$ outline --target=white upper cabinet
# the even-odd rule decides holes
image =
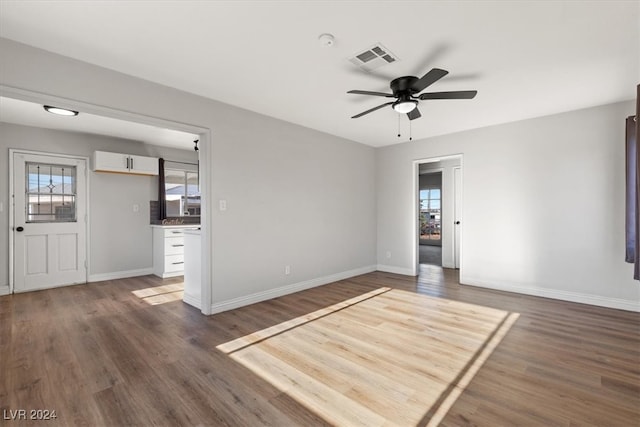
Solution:
[[[114,172],[129,173],[129,155],[117,153],[97,151],[94,154],[93,170],[97,171]]]
[[[95,151],[93,161],[93,170],[96,171],[134,174],[147,175],[158,175],[158,158],[149,157],[116,153],[99,151]]]
[[[159,175],[159,158],[133,155],[129,156],[130,160],[130,173],[142,174],[147,175]]]

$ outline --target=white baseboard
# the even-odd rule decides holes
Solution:
[[[11,294],[10,293],[9,285],[3,285],[1,286],[0,287],[0,296],[7,295]]]
[[[123,271],[107,273],[93,274],[89,274],[89,282],[95,282],[120,279],[132,277],[148,275],[153,273],[153,268],[148,268],[142,269]]]
[[[184,294],[183,292],[183,301],[188,304],[200,310],[201,308],[201,301],[199,297],[196,297],[192,295],[185,292]]]
[[[416,276],[415,272],[412,269],[408,268],[404,268],[386,265],[384,265],[378,264],[376,269],[379,271],[392,273],[410,276]]]
[[[312,288],[356,276],[376,271],[376,266],[369,266],[330,275],[293,284],[280,287],[225,301],[215,303],[211,305],[211,314],[219,313],[274,298]]]
[[[468,285],[509,292],[548,298],[591,305],[617,309],[636,312],[640,312],[640,301],[634,301],[623,299],[607,297],[581,293],[544,288],[534,288],[515,285],[508,283],[503,283],[495,281],[490,281],[464,276],[460,276],[460,283],[464,285]]]

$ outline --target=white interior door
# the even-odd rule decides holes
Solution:
[[[86,255],[86,240],[87,186],[86,181],[87,161],[83,159],[13,152],[13,177],[14,217],[13,225],[14,293],[87,282]]]
[[[461,219],[462,197],[462,191],[461,168],[456,166],[453,170],[454,174],[454,268],[460,268],[460,249],[462,220]]]

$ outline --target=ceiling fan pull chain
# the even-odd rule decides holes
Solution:
[[[410,130],[409,128],[410,132],[410,137],[409,139],[411,142],[412,138],[412,122],[413,121],[409,120]]]
[[[398,116],[398,132],[397,137],[399,138],[401,137],[400,128],[400,114],[396,115]]]

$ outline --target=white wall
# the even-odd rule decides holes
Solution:
[[[625,102],[426,139],[383,148],[377,151],[378,239],[378,262],[409,273],[413,262],[411,249],[414,242],[412,200],[413,160],[463,153],[464,158],[461,283],[635,310],[640,310],[640,283],[632,280],[632,267],[624,262],[624,118],[634,113],[635,103]],[[385,259],[386,250],[393,252],[392,260]]]
[[[202,150],[209,180],[206,196],[216,205],[221,198],[228,201],[228,211],[213,210],[205,227],[211,239],[212,299],[216,307],[231,308],[240,304],[374,268],[376,240],[375,221],[375,154],[372,148],[191,94],[37,49],[5,39],[0,39],[0,56],[3,60],[0,72],[0,84],[104,107],[201,127],[211,130],[212,144]],[[291,265],[291,275],[284,276],[284,265]]]
[[[152,245],[149,209],[149,200],[157,200],[157,178],[153,177],[91,172],[89,176],[90,246],[89,268],[90,280],[142,271],[150,271],[152,266]],[[8,288],[9,210],[9,148],[89,157],[97,150],[161,157],[179,161],[197,162],[196,152],[146,145],[140,142],[102,136],[30,127],[0,122],[0,200],[5,208],[0,214],[0,287]],[[133,204],[139,204],[140,212],[133,212]]]
[[[249,126],[237,130],[233,143],[216,146],[215,156],[233,168],[223,182],[216,186],[214,200],[227,199],[228,211],[217,213],[214,221],[217,231],[214,235],[214,279],[225,286],[214,287],[214,297],[222,301],[238,298],[240,289],[249,294],[365,267],[372,269],[375,262],[375,206],[374,149],[293,125],[256,115]],[[283,276],[285,265],[291,265],[291,276]]]

